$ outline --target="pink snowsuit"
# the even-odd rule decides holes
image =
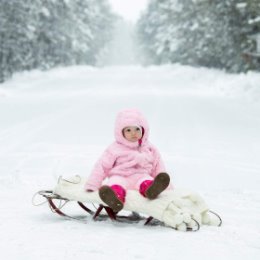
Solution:
[[[120,185],[126,190],[130,189],[139,190],[141,183],[146,180],[153,180],[156,175],[161,172],[165,172],[165,167],[158,151],[152,144],[148,142],[149,128],[148,123],[139,111],[135,110],[124,110],[119,113],[116,119],[115,126],[115,142],[110,145],[104,152],[101,158],[96,163],[92,172],[85,185],[85,190],[98,190],[102,185],[103,181],[107,178],[106,185],[112,186],[113,185]],[[143,135],[142,139],[136,142],[131,142],[124,138],[123,133],[123,129],[128,126],[141,126]]]

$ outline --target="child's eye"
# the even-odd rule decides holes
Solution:
[[[131,129],[126,129],[126,132],[131,132]]]
[[[136,131],[140,131],[140,128],[136,128]]]

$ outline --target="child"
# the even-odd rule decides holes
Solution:
[[[159,153],[155,147],[148,142],[149,128],[147,122],[140,112],[134,109],[132,110],[125,110],[120,112],[117,117],[115,125],[115,142],[108,147],[96,164],[85,186],[86,191],[92,191],[99,190],[99,195],[102,201],[116,212],[120,211],[123,207],[127,190],[130,189],[138,190],[143,196],[149,199],[154,199],[163,191],[167,188],[170,182],[170,177],[165,171],[164,165]],[[101,186],[104,178],[108,178],[106,185]]]

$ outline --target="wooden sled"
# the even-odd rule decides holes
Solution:
[[[80,218],[69,215],[63,212],[64,206],[69,202],[76,202],[80,208],[87,212],[89,217],[96,221],[101,221],[109,219],[115,221],[126,223],[135,223],[142,222],[146,225],[154,225],[167,226],[176,230],[187,231],[198,231],[202,224],[220,226],[222,223],[220,216],[208,209],[208,207],[199,195],[193,192],[181,190],[165,191],[154,200],[149,200],[140,195],[137,191],[132,190],[127,192],[126,201],[122,210],[132,214],[126,215],[122,215],[121,212],[117,213],[103,203],[100,199],[97,192],[93,192],[89,193],[84,190],[85,179],[77,175],[67,179],[60,177],[57,184],[53,190],[43,190],[36,193],[46,199],[46,201],[53,212],[61,216],[69,219],[80,220]],[[98,205],[94,210],[87,206],[87,203]]]

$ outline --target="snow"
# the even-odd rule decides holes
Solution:
[[[247,4],[248,3],[242,2],[241,3],[237,3],[236,7],[239,9],[241,9],[246,8]]]
[[[260,22],[260,16],[257,17],[253,19],[251,19],[247,22],[250,24],[252,24]]]
[[[149,1],[147,0],[123,0],[125,1],[117,0],[110,0],[108,1],[112,8],[114,12],[120,15],[126,19],[127,20],[132,22],[133,24],[139,18],[140,14],[147,6]]]
[[[0,231],[1,259],[78,259],[185,259],[260,259],[260,193],[259,189],[260,179],[260,91],[259,86],[260,74],[252,72],[236,75],[214,70],[176,65],[155,67],[140,67],[136,66],[96,68],[82,66],[54,69],[48,72],[35,71],[17,74],[11,80],[0,85],[0,184],[1,214]],[[120,223],[87,221],[83,222],[65,220],[51,212],[46,204],[40,207],[34,207],[30,201],[37,190],[53,188],[59,175],[68,176],[76,174],[87,176],[100,154],[113,140],[113,125],[116,114],[120,109],[135,107],[143,111],[149,121],[151,129],[150,139],[160,150],[172,179],[174,186],[188,188],[199,192],[212,209],[220,214],[224,221],[222,227],[203,227],[199,232],[191,233],[178,232],[166,227],[144,227],[141,223],[132,225]],[[85,213],[68,204],[66,210],[80,214]]]

